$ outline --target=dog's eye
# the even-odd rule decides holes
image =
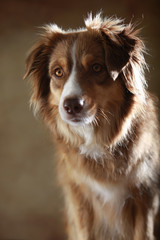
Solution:
[[[97,73],[102,71],[102,65],[101,65],[97,63],[95,64],[93,64],[92,69],[95,73],[96,71]]]
[[[59,77],[63,77],[63,72],[62,68],[58,67],[60,68],[56,68],[54,72],[54,74],[57,76],[55,77],[61,78]]]

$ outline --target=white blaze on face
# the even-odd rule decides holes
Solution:
[[[75,116],[69,115],[66,111],[63,106],[65,100],[68,99],[75,99],[75,98],[83,101],[83,96],[82,98],[83,93],[81,88],[77,80],[77,76],[76,59],[76,41],[75,41],[72,47],[72,60],[73,64],[72,69],[70,75],[65,84],[61,95],[59,106],[59,112],[62,120],[67,123],[71,126],[82,126],[90,124],[94,120],[95,116],[95,114],[90,114],[90,112],[86,105],[84,104],[82,111]]]
[[[80,87],[77,81],[76,80],[76,58],[75,54],[76,50],[76,42],[75,42],[72,48],[72,55],[73,65],[72,70],[70,76],[67,81],[64,87],[62,94],[62,98],[64,98],[68,96],[72,98],[73,95],[73,97],[76,96],[81,96],[82,92]]]
[[[63,103],[66,98],[73,98],[75,97],[80,98],[82,94],[82,91],[77,81],[76,80],[76,58],[75,54],[76,50],[76,42],[74,42],[72,49],[72,57],[73,65],[71,73],[69,77],[64,86],[60,100],[59,109],[60,115],[62,119],[66,121],[66,115],[65,111],[63,107]]]

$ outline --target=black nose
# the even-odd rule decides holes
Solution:
[[[65,99],[63,105],[63,106],[65,110],[68,114],[72,114],[73,115],[81,112],[84,106],[84,100],[76,98],[67,98],[69,99]]]

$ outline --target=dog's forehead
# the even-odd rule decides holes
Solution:
[[[100,34],[99,35],[97,31],[85,31],[87,32],[82,32],[78,34],[76,41],[76,52],[79,56],[81,55],[90,54],[95,55],[99,55],[103,54],[104,51],[102,41]]]
[[[102,41],[102,39],[99,33],[95,31],[91,31],[85,30],[87,31],[74,32],[74,31],[68,34],[64,34],[61,39],[61,41],[59,41],[55,48],[54,53],[56,53],[57,57],[67,57],[72,56],[73,45],[74,47],[75,45],[75,53],[78,58],[79,58],[85,55],[90,54],[97,56],[98,55],[103,55],[104,51]]]

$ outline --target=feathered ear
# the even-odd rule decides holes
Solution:
[[[106,60],[106,64],[111,77],[112,77],[115,81],[119,74],[129,61],[130,58],[134,49],[136,42],[136,40],[132,38],[130,38],[125,34],[125,30],[122,31],[122,32],[115,35],[107,34],[104,27],[104,29],[101,29],[102,33],[102,37],[103,36],[105,40]]]
[[[44,102],[49,93],[49,86],[50,80],[48,72],[48,68],[50,56],[54,48],[55,44],[60,38],[61,33],[56,30],[54,26],[58,27],[55,25],[45,26],[45,32],[42,37],[41,40],[34,45],[26,61],[26,72],[24,76],[24,79],[28,77],[28,76],[32,78],[31,79],[33,84],[33,92],[31,100],[31,104],[33,104],[36,111],[34,112],[37,112],[41,106],[41,103]]]
[[[146,84],[144,74],[144,70],[147,66],[143,55],[144,49],[144,45],[141,39],[137,36],[138,30],[134,30],[133,26],[131,24],[127,25],[114,25],[112,21],[113,26],[110,26],[110,30],[106,25],[106,24],[102,22],[100,30],[104,40],[104,44],[106,55],[106,63],[109,73],[113,80],[116,80],[120,76],[122,77],[125,83],[128,90],[134,94],[138,95],[144,99],[145,97],[145,86]]]
[[[24,79],[28,77],[29,76],[31,76],[33,83],[33,96],[31,96],[35,99],[40,99],[38,98],[45,96],[47,93],[48,87],[48,67],[49,53],[49,49],[47,49],[47,47],[44,41],[40,41],[34,45],[26,61],[26,72],[24,76]]]

